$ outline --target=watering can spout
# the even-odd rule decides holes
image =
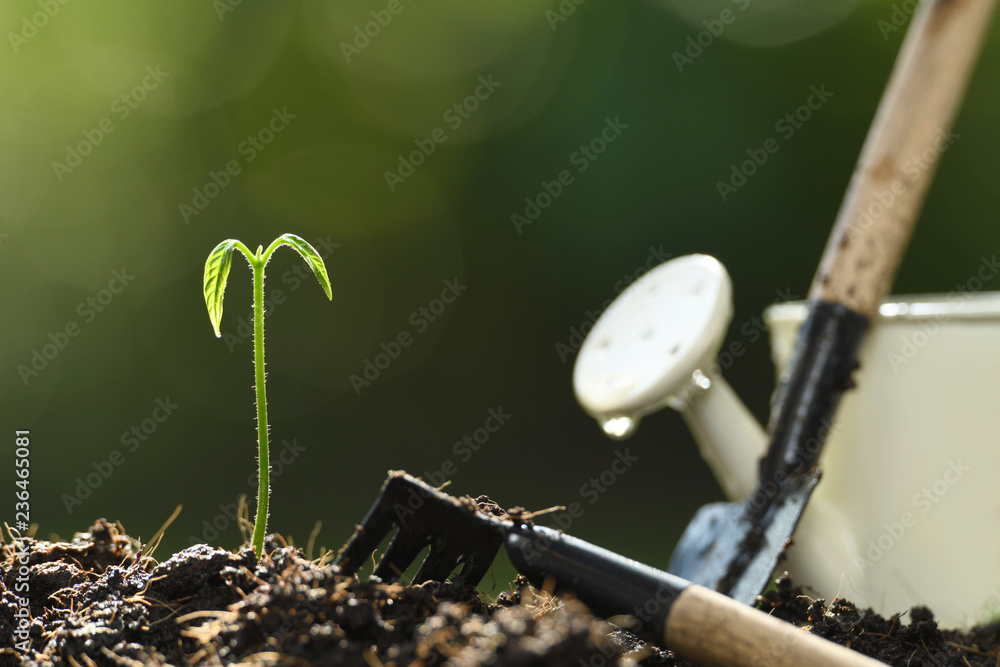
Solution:
[[[760,459],[766,451],[768,440],[766,432],[722,376],[717,373],[707,378],[710,385],[688,401],[680,411],[699,448],[701,455],[714,474],[727,497],[734,500],[743,499],[753,490],[757,482]]]
[[[657,266],[627,288],[598,319],[581,347],[574,369],[574,389],[579,402],[608,436],[619,441],[633,434],[641,416],[669,406],[682,412],[705,459],[727,495],[733,499],[745,497],[756,484],[759,460],[765,451],[767,440],[764,431],[722,377],[715,359],[732,318],[732,285],[726,269],[713,257],[697,254],[675,258]]]

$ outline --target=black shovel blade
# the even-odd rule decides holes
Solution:
[[[687,527],[672,556],[669,571],[675,575],[727,595],[740,602],[751,605],[768,584],[783,555],[820,475],[819,471],[815,469],[789,480],[770,497],[755,494],[740,503],[714,503],[701,508]]]

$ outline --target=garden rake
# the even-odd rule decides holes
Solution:
[[[372,575],[385,583],[396,581],[426,548],[428,553],[411,584],[445,580],[473,587],[485,576],[501,546],[505,545],[513,565],[535,585],[570,592],[603,617],[628,615],[637,619],[645,632],[654,636],[680,655],[710,667],[765,664],[781,667],[806,664],[833,667],[873,667],[882,663],[821,638],[725,596],[558,531],[532,524],[528,514],[505,513],[483,496],[477,499],[452,497],[403,472],[391,471],[370,511],[340,553],[335,564],[342,575],[354,575],[395,527],[397,531]]]

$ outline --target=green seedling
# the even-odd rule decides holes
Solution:
[[[266,403],[266,380],[264,354],[264,280],[265,268],[273,252],[279,247],[286,245],[297,251],[307,263],[317,278],[327,297],[332,300],[332,290],[324,261],[310,244],[296,235],[282,234],[265,250],[260,245],[255,255],[240,241],[232,239],[221,242],[210,254],[205,264],[204,281],[204,296],[209,315],[217,337],[221,337],[220,325],[223,311],[223,300],[234,249],[240,251],[248,261],[253,272],[254,295],[254,350],[255,382],[259,455],[259,484],[257,513],[252,545],[255,552],[259,557],[262,552],[268,513],[269,491],[269,476],[268,429]]]

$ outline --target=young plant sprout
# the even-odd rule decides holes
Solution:
[[[204,281],[204,295],[209,315],[217,337],[221,337],[220,325],[223,309],[223,298],[232,261],[233,249],[238,250],[247,258],[253,273],[254,295],[254,347],[255,381],[259,454],[259,486],[257,512],[252,543],[253,549],[259,558],[262,552],[268,513],[269,489],[269,474],[268,429],[266,403],[266,380],[264,356],[264,322],[263,289],[265,268],[273,252],[279,247],[286,245],[297,251],[307,263],[317,278],[327,297],[332,300],[332,290],[324,261],[310,244],[294,234],[282,234],[265,250],[260,245],[255,255],[240,241],[232,239],[221,242],[210,254],[205,264]]]

